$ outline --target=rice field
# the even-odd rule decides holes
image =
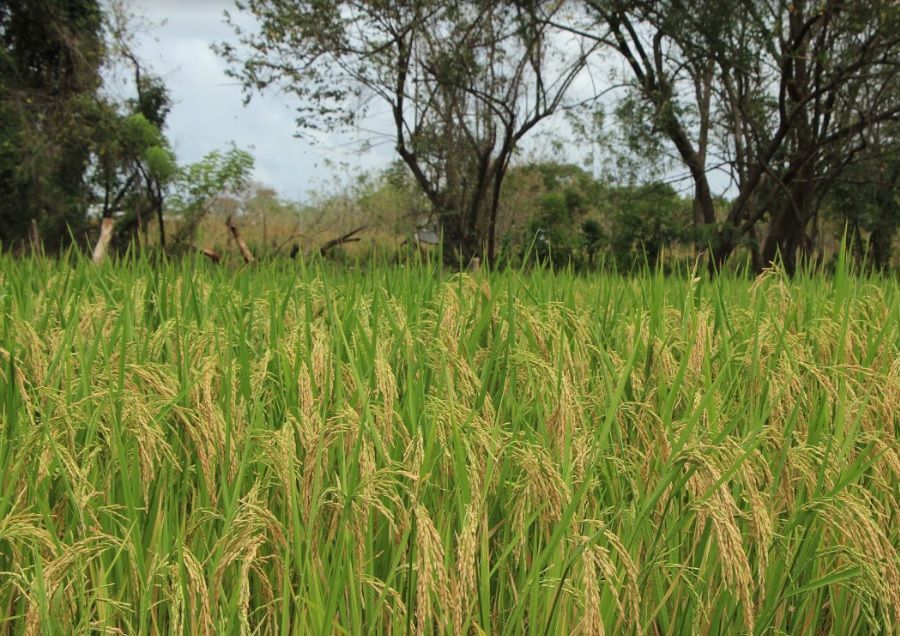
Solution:
[[[0,634],[517,634],[898,633],[900,622],[900,288],[896,279],[853,277],[841,263],[833,276],[700,279],[649,272],[633,277],[541,271],[456,274],[426,266],[337,271],[320,264],[272,263],[238,269],[189,260],[158,264],[132,258],[98,267],[78,260],[0,259]]]

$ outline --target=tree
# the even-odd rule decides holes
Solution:
[[[849,167],[830,189],[827,200],[831,218],[838,222],[838,229],[842,232],[846,229],[849,235],[849,246],[860,262],[865,255],[870,268],[886,271],[891,266],[893,242],[900,224],[900,154],[896,153],[897,136],[900,132],[900,126],[880,127],[873,136],[871,145],[862,152],[860,160]],[[863,239],[867,234],[868,246]]]
[[[826,1],[737,0],[688,2],[680,0],[587,0],[585,6],[595,17],[596,38],[616,50],[632,75],[631,92],[650,113],[654,133],[666,139],[694,181],[695,219],[711,229],[714,263],[720,265],[745,237],[756,232],[761,221],[768,219],[768,231],[757,254],[758,268],[781,256],[788,271],[795,270],[798,254],[808,247],[807,230],[816,217],[827,189],[858,156],[874,126],[900,118],[900,102],[895,97],[900,74],[900,12],[894,0]],[[716,167],[725,168],[737,193],[722,219],[718,216],[708,174]]]
[[[33,221],[40,226],[41,234],[55,247],[68,240],[71,231],[77,232],[84,220],[90,196],[85,176],[88,169],[97,113],[96,92],[100,85],[100,67],[104,58],[101,9],[95,0],[11,0],[0,5],[0,242],[8,246],[25,240]]]
[[[161,216],[162,206],[162,191],[176,172],[175,158],[162,132],[141,113],[123,114],[117,111],[114,106],[108,105],[106,120],[98,127],[93,178],[102,194],[101,235],[94,252],[94,259],[97,263],[102,259],[112,238],[115,213],[127,211],[122,223],[127,228],[136,231],[146,228],[140,211],[146,208],[145,202],[153,202],[150,207],[156,209],[160,230],[161,244],[164,248],[164,228]]]
[[[99,166],[105,174],[103,186],[106,191],[111,181],[118,189],[113,199],[126,201],[128,213],[121,224],[124,230],[147,231],[142,212],[146,210],[156,216],[160,248],[166,248],[166,234],[163,210],[167,189],[177,170],[175,158],[164,132],[166,121],[173,105],[163,79],[148,71],[135,52],[134,37],[142,27],[121,0],[112,0],[108,6],[107,27],[110,62],[122,63],[131,75],[135,97],[116,107],[108,128],[108,132],[98,145]],[[109,169],[121,171],[121,180],[109,179]],[[103,219],[108,219],[108,210],[105,203]],[[102,161],[104,153],[113,160]],[[109,200],[108,190],[104,195],[104,202]]]
[[[621,129],[620,138],[626,147],[644,163],[657,163],[664,153],[658,142],[660,137],[668,140],[694,182],[694,225],[698,228],[716,223],[714,196],[708,178],[708,161],[712,116],[711,101],[713,58],[707,55],[694,55],[693,39],[701,30],[710,40],[726,21],[727,3],[697,3],[687,6],[680,2],[604,1],[589,0],[586,4],[588,16],[594,17],[599,40],[620,55],[632,77],[625,85],[627,92],[620,99],[616,112]]]
[[[180,168],[174,180],[170,206],[180,217],[180,223],[174,237],[175,246],[192,245],[200,222],[210,211],[212,205],[218,197],[231,195],[236,196],[248,186],[254,165],[254,157],[248,152],[233,145],[226,152],[212,151],[206,155],[199,161]]]
[[[544,162],[520,167],[517,172],[533,172],[540,176],[541,189],[531,194],[538,204],[537,210],[530,220],[529,231],[524,249],[533,251],[540,260],[559,266],[577,260],[579,250],[583,245],[583,235],[579,233],[580,223],[602,197],[602,189],[592,176],[578,166],[548,162]]]
[[[762,248],[763,265],[780,256],[789,272],[794,272],[798,253],[810,251],[807,229],[817,217],[826,192],[859,157],[879,125],[900,119],[900,100],[896,99],[900,76],[900,7],[894,2],[873,0],[848,3],[835,1],[823,3],[801,2],[782,12],[778,25],[784,32],[778,37],[769,36],[770,22],[761,16],[754,18],[754,24],[764,36],[772,61],[779,65],[777,92],[777,125],[771,133],[754,140],[761,167],[752,171],[749,178],[759,182],[760,199],[755,210],[745,204],[747,215],[741,214],[741,205],[746,196],[738,198],[719,237],[718,258],[726,256],[735,236],[764,214],[769,213],[769,231]],[[767,170],[772,177],[763,183],[762,178]]]
[[[341,2],[250,0],[237,6],[258,20],[258,29],[250,33],[231,20],[243,47],[221,46],[217,48],[231,64],[233,75],[242,81],[249,96],[274,84],[299,98],[298,126],[302,129],[335,129],[360,120],[373,100],[390,108],[395,148],[428,198],[443,230],[445,242],[465,261],[483,249],[492,263],[495,256],[496,218],[502,183],[517,145],[532,128],[564,106],[565,96],[596,44],[581,37],[562,38],[553,23],[565,3],[484,1],[445,2],[440,0],[389,3],[347,0]]]

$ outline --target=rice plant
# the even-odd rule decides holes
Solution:
[[[237,269],[190,260],[155,264],[135,257],[95,268],[83,260],[1,259],[0,279],[0,634],[134,633],[139,634],[491,634],[896,633],[900,628],[900,290],[895,279],[853,277],[841,263],[833,276],[698,279],[649,271],[631,278],[546,271],[457,274],[426,266],[333,271],[320,264],[271,263]]]

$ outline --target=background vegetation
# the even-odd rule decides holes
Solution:
[[[419,230],[442,235],[445,257],[463,266],[479,255],[495,266],[527,258],[583,267],[653,265],[664,248],[721,268],[734,253],[758,272],[779,258],[790,274],[800,261],[823,262],[833,255],[832,243],[847,229],[855,259],[877,269],[890,268],[900,212],[898,198],[900,123],[900,7],[892,0],[775,2],[760,0],[694,3],[597,0],[578,2],[446,2],[431,0],[403,3],[246,1],[232,20],[237,37],[215,47],[250,97],[272,87],[296,98],[299,131],[341,130],[365,117],[369,109],[346,104],[380,105],[389,111],[397,162],[382,173],[354,177],[296,204],[250,181],[254,159],[235,146],[213,151],[194,165],[180,165],[165,131],[172,101],[164,82],[135,55],[136,23],[122,3],[91,0],[17,0],[0,6],[0,246],[13,251],[95,245],[95,259],[133,247],[175,253],[200,250],[216,260],[233,240],[245,259],[276,253],[330,252],[355,241],[368,252],[394,253]],[[103,82],[114,69],[131,77],[131,99],[112,99]]]

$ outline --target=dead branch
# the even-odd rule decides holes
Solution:
[[[325,242],[319,249],[319,254],[323,256],[326,252],[335,247],[342,244],[361,241],[361,238],[354,236],[368,228],[365,226],[360,226],[343,235]]]
[[[280,251],[289,243],[294,240],[298,238],[304,238],[305,234],[300,230],[300,225],[299,223],[295,226],[294,231],[278,244],[276,246],[273,250],[277,252]]]
[[[230,231],[232,236],[237,244],[240,250],[245,263],[251,263],[255,260],[247,245],[241,236],[238,227],[232,222],[232,218],[230,215],[226,221],[226,224]]]

